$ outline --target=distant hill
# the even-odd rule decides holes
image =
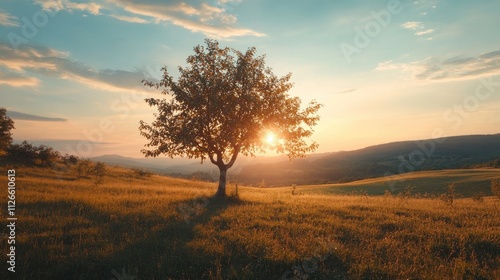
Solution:
[[[358,150],[341,152],[327,154],[321,157],[298,159],[291,163],[286,161],[269,164],[264,163],[248,165],[241,169],[237,177],[238,181],[244,184],[275,186],[279,185],[336,183],[347,182],[363,179],[424,170],[438,170],[470,167],[479,164],[493,161],[500,158],[500,134],[493,135],[477,135],[449,137],[427,140],[397,142],[373,146]]]

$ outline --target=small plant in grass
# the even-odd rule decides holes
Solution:
[[[392,198],[392,196],[393,196],[391,191],[389,190],[385,190],[384,193],[384,197],[388,199],[388,198]]]
[[[410,186],[407,186],[404,191],[398,194],[398,196],[402,201],[403,204],[407,202],[411,198],[411,194],[413,190],[414,187]]]
[[[441,195],[440,198],[443,201],[450,206],[454,207],[453,206],[454,199],[456,198],[455,187],[455,185],[454,184],[450,184],[447,186],[446,193]]]
[[[491,183],[491,190],[494,196],[497,196],[500,200],[500,179],[493,179]]]

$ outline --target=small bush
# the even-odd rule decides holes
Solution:
[[[104,178],[107,173],[106,167],[104,163],[100,162],[97,162],[92,169],[92,171],[93,181],[95,185],[99,185],[103,183],[104,182]]]
[[[65,164],[68,166],[73,165],[79,164],[78,163],[78,157],[73,155],[70,155],[66,154],[63,159]]]
[[[36,156],[42,166],[51,166],[60,158],[60,154],[52,148],[44,145],[40,145],[40,146],[35,148],[36,152]]]
[[[136,168],[137,169],[133,169],[133,174],[136,176],[134,177],[143,178],[151,177],[153,173],[145,170]]]
[[[82,159],[78,161],[78,162],[75,169],[76,175],[79,178],[84,178],[89,176],[91,172],[92,168],[92,162],[88,159]]]

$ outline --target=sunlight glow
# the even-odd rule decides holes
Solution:
[[[275,137],[274,133],[270,132],[266,135],[265,141],[269,144],[271,145],[274,144],[275,140]]]

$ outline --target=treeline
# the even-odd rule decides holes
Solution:
[[[60,159],[67,161],[70,163],[76,164],[78,158],[74,156],[66,156],[64,159],[59,152],[50,147],[44,145],[36,146],[31,144],[24,140],[21,144],[11,144],[5,149],[7,161],[11,163],[24,165],[29,166],[42,166],[49,167],[53,165],[54,163]]]
[[[468,165],[464,167],[466,168],[500,168],[500,158],[487,162],[473,165]]]
[[[93,162],[89,159],[85,159],[72,155],[62,155],[51,147],[44,145],[37,146],[24,141],[19,144],[10,144],[4,149],[5,154],[2,161],[6,164],[13,165],[18,165],[32,167],[46,167],[53,168],[56,170],[61,170],[63,169],[75,179],[79,179],[83,178],[92,180],[95,185],[102,184],[107,173],[106,166],[103,162]]]

